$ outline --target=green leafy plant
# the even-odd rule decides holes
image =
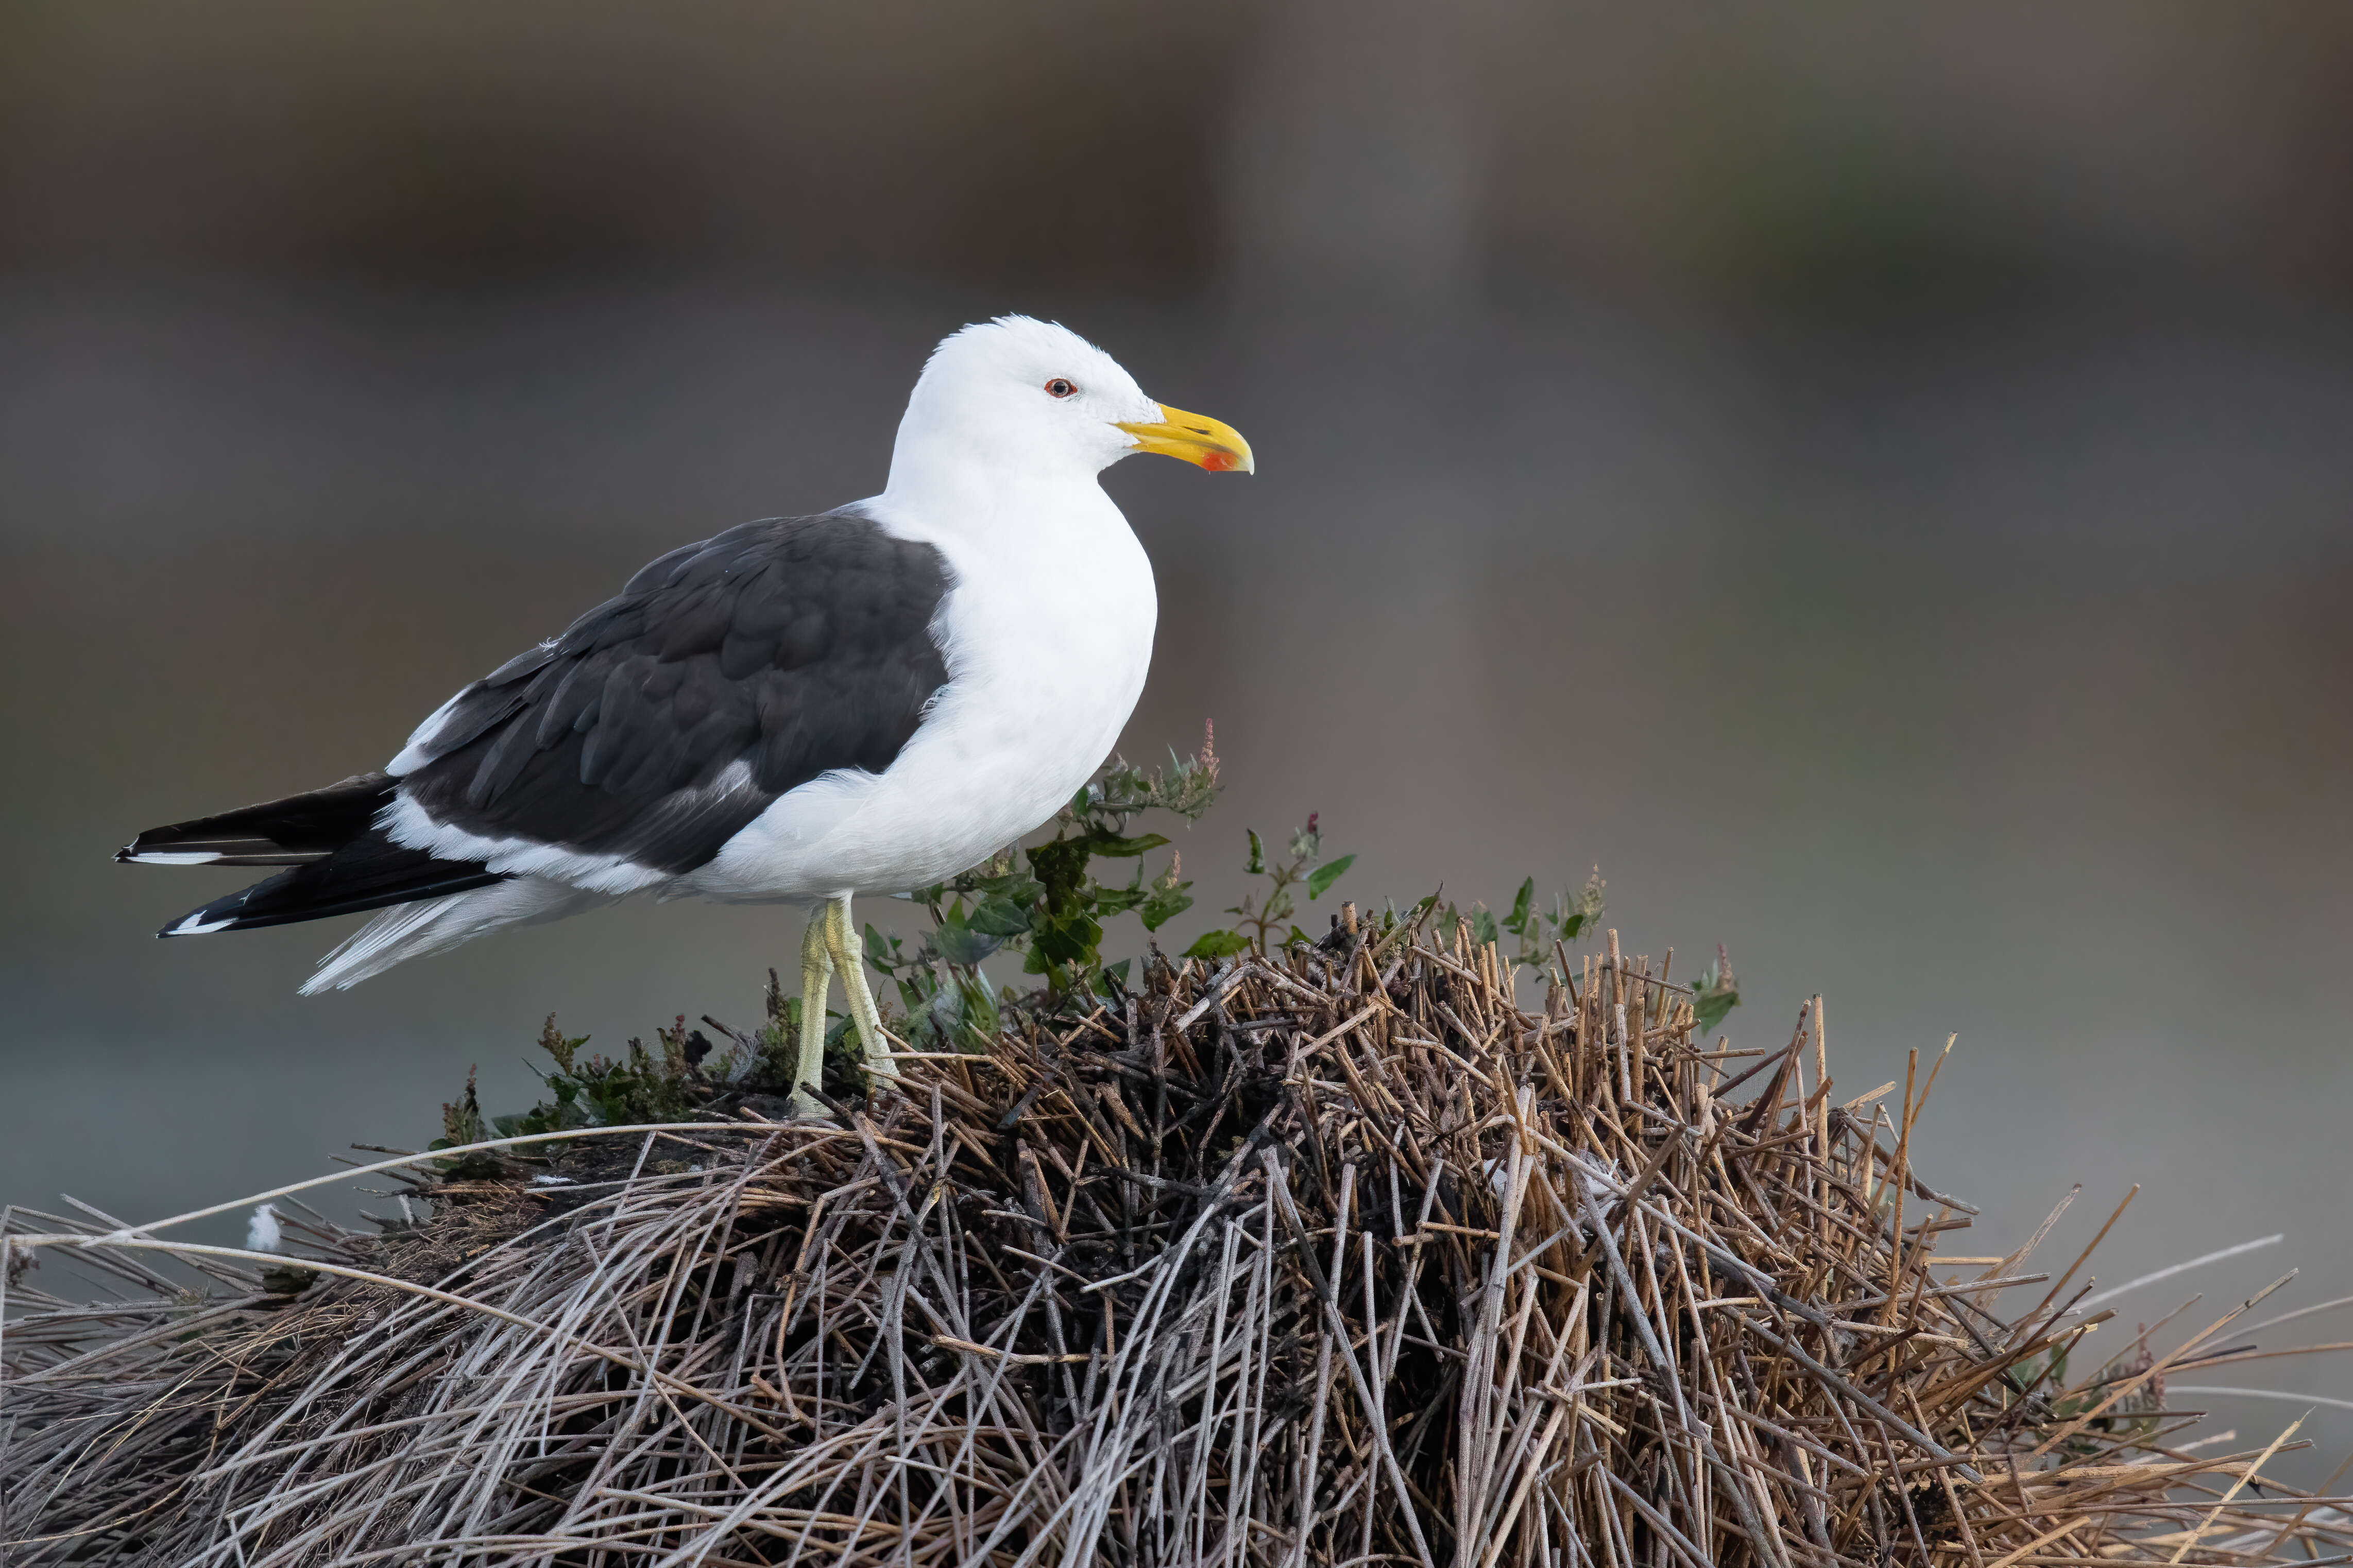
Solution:
[[[1303,888],[1310,901],[1319,899],[1356,860],[1354,853],[1324,860],[1319,815],[1311,813],[1305,825],[1292,836],[1285,857],[1270,860],[1259,834],[1248,830],[1249,857],[1245,873],[1267,878],[1270,885],[1261,895],[1248,895],[1224,911],[1236,917],[1234,927],[1206,931],[1185,951],[1185,957],[1214,961],[1248,950],[1266,956],[1276,928],[1289,923],[1297,910],[1293,889]],[[1277,945],[1313,939],[1297,926],[1291,923]]]
[[[1535,904],[1535,879],[1525,878],[1518,889],[1510,910],[1498,921],[1489,917],[1485,940],[1494,942],[1496,927],[1516,938],[1515,951],[1509,956],[1517,964],[1540,966],[1549,959],[1554,942],[1568,943],[1596,932],[1603,910],[1605,884],[1597,866],[1574,899],[1564,891],[1555,893],[1549,907]]]
[[[1160,833],[1131,834],[1133,819],[1148,812],[1167,812],[1190,823],[1209,810],[1219,788],[1213,730],[1198,753],[1148,771],[1115,759],[1056,816],[1054,838],[1025,850],[1008,850],[978,868],[910,895],[932,916],[932,930],[913,943],[869,925],[862,935],[867,961],[891,979],[903,1008],[910,1042],[919,1048],[972,1049],[997,1031],[1018,994],[992,986],[981,965],[1002,952],[1021,953],[1023,973],[1043,978],[1043,1005],[1050,1013],[1094,999],[1126,983],[1132,960],[1103,963],[1104,921],[1133,911],[1146,931],[1155,931],[1193,905],[1177,855],[1148,878],[1144,859],[1171,841]],[[1096,876],[1096,862],[1134,862],[1125,881],[1104,882]]]
[[[681,1014],[669,1028],[656,1028],[657,1046],[649,1049],[639,1038],[630,1038],[620,1060],[580,1054],[589,1037],[566,1037],[549,1015],[537,1044],[554,1063],[554,1070],[540,1075],[551,1097],[525,1112],[491,1118],[487,1125],[499,1136],[514,1136],[578,1128],[684,1120],[724,1083],[741,1076],[750,1055],[735,1044],[720,1053],[699,1029],[690,1031]]]
[[[1703,1035],[1713,1034],[1740,1000],[1736,979],[1730,965],[1725,947],[1719,942],[1715,957],[1702,973],[1693,989],[1692,994],[1699,1032]]]
[[[1535,877],[1524,879],[1507,912],[1499,918],[1482,902],[1463,910],[1434,894],[1414,906],[1410,919],[1429,914],[1439,931],[1451,931],[1458,921],[1467,923],[1473,942],[1499,945],[1506,933],[1514,939],[1512,950],[1504,955],[1514,965],[1541,968],[1553,959],[1553,944],[1589,940],[1597,930],[1604,907],[1603,895],[1606,884],[1596,868],[1578,894],[1555,893],[1548,906],[1536,903]]]

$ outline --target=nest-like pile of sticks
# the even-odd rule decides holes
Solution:
[[[1727,1052],[1696,1037],[1689,996],[1637,960],[1514,978],[1466,934],[1372,922],[1271,959],[1148,966],[1138,993],[1079,1022],[1008,1034],[983,1055],[902,1057],[901,1080],[826,1124],[733,1121],[565,1134],[402,1162],[416,1223],[375,1237],[287,1220],[303,1265],[180,1247],[202,1292],[160,1271],[176,1244],[116,1225],[11,1213],[13,1289],[0,1369],[0,1552],[9,1563],[749,1564],[1426,1564],[1637,1568],[1902,1563],[1947,1568],[2344,1561],[2353,1524],[2329,1502],[2253,1479],[2273,1452],[2180,1451],[2163,1376],[2215,1331],[2154,1357],[2142,1341],[2105,1364],[2065,1353],[2100,1317],[2071,1312],[2070,1279],[1938,1250],[1972,1212],[1912,1172],[1908,1139],[1925,1082],[1891,1109],[1831,1094],[1817,1009],[1785,1049]],[[132,1299],[91,1306],[34,1292],[32,1263],[110,1270]]]

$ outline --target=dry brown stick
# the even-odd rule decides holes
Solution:
[[[1297,1527],[1290,1563],[1295,1567],[1304,1562],[1314,1510],[1314,1497],[1324,1424],[1326,1402],[1331,1379],[1332,1337],[1328,1327],[1320,1332],[1308,1440],[1300,1479],[1300,1496],[1306,1500]],[[1335,1213],[1332,1274],[1335,1290],[1346,1256],[1345,1246],[1348,1221],[1356,1186],[1356,1166],[1352,1163],[1343,1165],[1341,1190]],[[1368,1411],[1377,1411],[1377,1406],[1367,1405]]]
[[[1311,1285],[1322,1303],[1342,1358],[1363,1408],[1369,1412],[1378,1407],[1349,1342],[1350,1338],[1331,1289],[1314,1260],[1305,1231],[1293,1205],[1282,1163],[1271,1150],[1266,1152],[1262,1161],[1279,1213],[1301,1247],[1300,1258],[1309,1272]],[[1400,1500],[1413,1496],[1385,1433],[1377,1429],[1371,1435]],[[1423,1568],[1435,1568],[1416,1512],[1409,1504],[1400,1507]]]
[[[2091,1422],[2105,1414],[2117,1401],[2137,1391],[2143,1384],[2163,1373],[2295,1277],[2293,1272],[2278,1279],[2185,1343],[2131,1378],[2115,1384],[2098,1404],[2061,1426],[2026,1457],[2037,1459],[2062,1441],[2073,1436]]]
[[[1959,1458],[1918,1429],[1857,1388],[1834,1371],[1814,1358],[1790,1339],[1784,1339],[1746,1314],[1734,1314],[1749,1331],[1786,1355],[1819,1381],[1890,1426],[1940,1461],[1954,1462]],[[1974,1483],[1982,1479],[1974,1468],[1962,1461],[1959,1466],[1965,1478]]]

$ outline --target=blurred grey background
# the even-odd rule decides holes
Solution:
[[[1724,942],[1744,982],[1735,1044],[1775,1045],[1820,990],[1840,1089],[1861,1094],[1959,1034],[1917,1143],[1930,1178],[1988,1211],[1953,1250],[2002,1252],[2075,1182],[2087,1191],[2052,1251],[2080,1246],[2133,1181],[2147,1187],[2094,1268],[2105,1282],[2274,1231],[2284,1246],[2120,1300],[2127,1322],[2304,1268],[2288,1306],[2353,1290],[2344,1150],[2353,741],[2353,11],[2336,4],[1755,7],[1216,0],[1175,10],[1050,0],[821,6],[126,2],[0,12],[0,569],[5,637],[0,1197],[44,1205],[59,1190],[140,1220],[321,1172],[347,1140],[417,1145],[475,1062],[492,1110],[526,1102],[526,1051],[545,1012],[608,1047],[681,1012],[745,1023],[797,933],[781,911],[637,907],[487,942],[322,1001],[292,993],[341,924],[159,944],[153,931],[233,882],[108,863],[132,831],[376,766],[447,693],[598,600],[650,555],[748,517],[818,510],[879,489],[902,400],[932,341],[1008,309],[1060,319],[1105,343],[1160,397],[1233,421],[1261,455],[1248,483],[1142,461],[1107,478],[1157,563],[1164,621],[1130,754],[1190,747],[1214,718],[1232,790],[1182,848],[1202,896],[1180,942],[1239,890],[1240,839],[1321,813],[1349,896],[1506,900],[1523,874],[1572,889],[1598,864],[1626,944],[1692,972]],[[2200,1378],[2353,1394],[2344,1368],[2284,1363]]]

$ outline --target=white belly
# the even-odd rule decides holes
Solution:
[[[977,864],[1051,818],[1112,752],[1144,686],[1157,613],[1149,562],[1109,499],[1091,485],[1094,509],[1024,552],[960,550],[953,538],[935,537],[955,577],[939,621],[950,679],[919,731],[884,773],[833,772],[782,795],[706,865],[674,882],[665,896],[691,893],[728,900],[805,900],[847,893],[896,892],[940,880]]]

